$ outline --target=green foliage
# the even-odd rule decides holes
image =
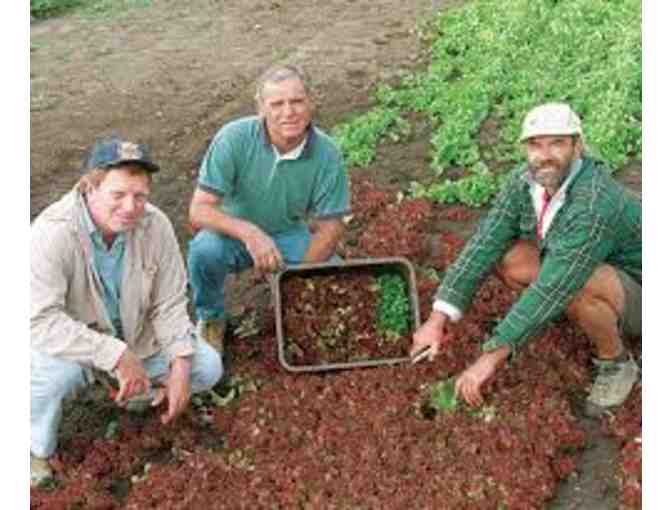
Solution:
[[[411,310],[408,298],[406,285],[405,281],[401,275],[392,273],[381,274],[377,279],[377,283],[380,288],[380,296],[377,308],[377,327],[379,331],[392,333],[401,336],[406,335],[410,329],[410,316]]]
[[[375,96],[382,108],[404,115],[411,111],[426,116],[432,124],[433,168],[438,175],[451,166],[470,167],[486,160],[491,164],[510,164],[525,158],[517,141],[524,114],[538,104],[550,101],[569,102],[582,118],[587,142],[592,153],[618,168],[634,157],[641,157],[642,143],[642,82],[641,2],[636,0],[480,0],[439,14],[432,24],[431,62],[426,70],[406,76],[396,88],[385,85],[379,87]],[[489,179],[479,174],[459,189],[456,183],[441,183],[429,193],[466,203],[482,203],[482,196],[491,196]],[[497,139],[484,155],[480,142],[481,127],[485,119],[494,119],[498,127]],[[376,150],[368,139],[367,151]]]
[[[31,16],[38,18],[45,18],[57,15],[84,4],[84,0],[30,0],[30,8]]]
[[[95,18],[109,18],[118,16],[134,8],[148,7],[152,4],[152,0],[95,0],[87,3],[81,11],[83,15]]]
[[[377,107],[347,124],[337,127],[334,131],[334,136],[344,153],[348,166],[367,166],[375,159],[376,147],[380,140],[384,137],[393,141],[397,141],[411,129],[408,122],[400,116],[400,111],[396,108]]]
[[[124,12],[132,8],[142,7],[146,7],[152,4],[152,0],[43,0],[31,0],[31,16],[38,18],[54,17],[75,9],[81,14],[86,16],[101,17],[113,16]]]
[[[430,405],[439,412],[454,412],[458,407],[459,403],[459,399],[455,389],[455,382],[454,378],[450,378],[443,381],[438,382],[431,387],[430,396]]]
[[[462,203],[472,207],[480,207],[489,203],[502,186],[508,175],[497,176],[490,172],[485,164],[478,162],[467,176],[457,181],[447,180],[426,186],[413,182],[411,186],[411,197],[416,198],[426,198],[440,203],[449,204]]]

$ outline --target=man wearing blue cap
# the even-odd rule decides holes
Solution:
[[[96,143],[85,165],[85,172],[74,189],[42,212],[31,226],[31,485],[38,485],[52,477],[52,471],[48,459],[56,450],[58,428],[61,420],[63,399],[93,381],[96,374],[104,374],[120,383],[115,401],[123,407],[144,402],[156,406],[166,401],[166,410],[160,417],[164,424],[172,421],[187,407],[192,393],[208,390],[220,379],[223,370],[220,357],[207,343],[197,337],[187,314],[186,273],[172,225],[164,213],[148,202],[152,175],[160,169],[151,159],[147,147],[112,137]]]
[[[435,357],[447,327],[461,318],[483,279],[493,270],[509,287],[523,291],[519,299],[482,346],[483,354],[457,378],[456,389],[471,406],[483,403],[481,388],[510,357],[552,320],[565,312],[591,340],[594,346],[597,375],[586,402],[587,414],[595,415],[624,402],[638,378],[638,367],[624,346],[623,335],[641,336],[641,280],[642,268],[641,201],[615,181],[603,164],[585,154],[580,118],[566,104],[549,103],[534,108],[525,118],[520,141],[525,144],[528,162],[514,173],[456,262],[449,267],[436,296],[431,317],[415,332],[411,355]]]

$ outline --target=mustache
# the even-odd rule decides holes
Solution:
[[[545,159],[541,160],[534,160],[530,161],[530,165],[534,170],[538,170],[551,166],[558,168],[558,162],[552,159]]]

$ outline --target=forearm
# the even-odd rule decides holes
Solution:
[[[308,263],[321,262],[328,260],[335,252],[338,243],[345,231],[345,227],[341,219],[322,222],[318,222],[316,226],[316,230],[312,237],[308,248],[304,256],[304,262]]]
[[[448,316],[442,312],[434,309],[430,314],[426,322],[433,325],[434,327],[444,329],[445,325],[449,320]]]
[[[190,355],[188,356],[181,356],[177,357],[172,361],[171,366],[171,371],[190,377],[192,365],[192,356]]]
[[[197,230],[204,229],[220,232],[226,236],[245,242],[251,232],[261,230],[257,226],[249,222],[227,214],[214,205],[206,204],[193,204],[190,208],[190,220],[191,226]]]
[[[500,368],[507,360],[513,351],[511,347],[507,345],[503,345],[493,350],[483,353],[482,356],[490,359],[496,369]]]

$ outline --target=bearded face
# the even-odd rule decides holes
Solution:
[[[549,191],[553,193],[558,190],[569,173],[572,163],[581,155],[581,140],[572,136],[562,136],[547,135],[529,138],[526,142],[529,170],[532,177],[535,181]]]

